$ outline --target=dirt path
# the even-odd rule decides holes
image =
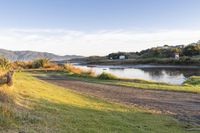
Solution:
[[[116,86],[93,83],[90,83],[82,81],[68,79],[58,78],[49,78],[51,77],[45,78],[40,78],[41,79],[51,83],[71,89],[79,92],[91,95],[98,97],[116,102],[124,103],[130,105],[137,105],[145,107],[162,111],[162,112],[174,114],[179,120],[183,120],[191,123],[194,124],[200,125],[200,94],[188,93],[183,92],[165,91],[153,90],[139,89],[131,87]]]

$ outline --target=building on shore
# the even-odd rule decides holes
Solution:
[[[123,60],[128,59],[128,57],[125,53],[121,52],[117,52],[119,53],[114,53],[110,54],[106,57],[108,57],[108,59],[113,60]]]
[[[180,56],[179,53],[175,53],[174,55],[174,59],[179,60]]]

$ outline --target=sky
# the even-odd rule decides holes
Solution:
[[[200,0],[0,0],[0,48],[11,50],[28,50],[49,52],[61,55],[72,55],[72,54],[88,56],[93,55],[106,55],[112,52],[125,51],[130,52],[139,51],[147,48],[165,45],[166,44],[171,45],[188,44],[200,40],[200,7],[199,9]]]

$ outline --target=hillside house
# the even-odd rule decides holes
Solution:
[[[184,45],[176,45],[175,48],[180,48],[180,49],[184,48]]]
[[[108,59],[113,60],[123,60],[128,59],[128,56],[126,54],[122,53],[118,52],[120,53],[114,53],[110,54],[106,57],[108,57]]]
[[[119,59],[122,60],[126,59],[126,56],[125,55],[121,55],[120,54]]]
[[[164,46],[160,48],[165,49],[169,49],[171,47],[167,45],[164,45]]]
[[[174,59],[179,60],[180,56],[179,53],[175,53],[174,55]]]

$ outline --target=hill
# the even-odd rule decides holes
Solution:
[[[107,56],[108,59],[119,59],[119,57],[123,55],[124,56],[128,59],[149,58],[174,58],[175,54],[177,54],[181,57],[189,57],[200,56],[200,42],[196,42],[198,43],[194,43],[186,45],[180,45],[172,46],[166,45],[162,46],[154,47],[140,51],[141,52],[122,52],[112,53],[108,55]]]
[[[181,65],[200,65],[200,41],[186,45],[179,45],[173,46],[167,45],[155,47],[136,52],[121,52],[111,53],[105,56],[92,56],[84,58],[74,59],[71,60],[71,62],[76,63],[76,62],[84,64],[97,65],[126,65],[145,64],[154,64]]]
[[[83,56],[73,55],[68,55],[62,56],[50,53],[44,52],[28,51],[14,51],[2,49],[0,49],[0,55],[5,57],[11,60],[23,60],[23,61],[36,59],[37,58],[48,58],[54,61],[67,60],[75,58],[80,58]]]

